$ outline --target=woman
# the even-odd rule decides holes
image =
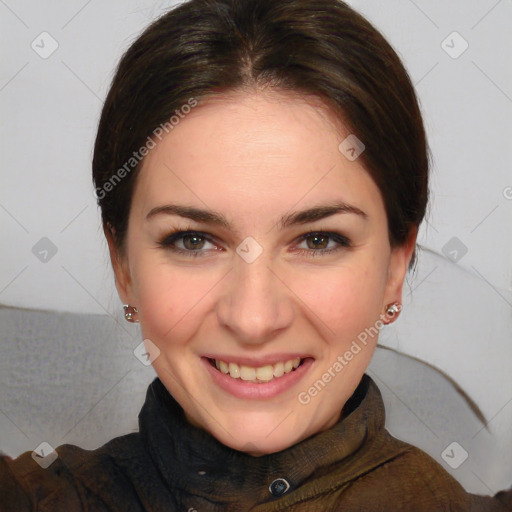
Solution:
[[[65,444],[45,463],[36,464],[30,453],[1,460],[2,511],[183,511],[461,510],[510,511],[512,491],[487,498],[468,494],[441,466],[420,450],[393,438],[385,431],[382,399],[376,385],[365,373],[382,327],[400,315],[403,280],[413,261],[417,230],[424,216],[428,195],[428,154],[421,116],[411,83],[395,52],[367,21],[338,0],[191,0],[165,14],[139,37],[121,60],[102,112],[93,158],[93,177],[117,285],[127,321],[140,322],[146,353],[157,373],[139,417],[140,432],[117,438],[93,452]]]

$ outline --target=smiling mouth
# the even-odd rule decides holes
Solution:
[[[303,364],[306,359],[296,358],[284,361],[271,365],[267,365],[259,367],[252,367],[230,362],[208,358],[209,363],[220,372],[234,379],[238,379],[244,381],[254,383],[268,383],[294,371]]]

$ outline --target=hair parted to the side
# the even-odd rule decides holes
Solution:
[[[103,190],[117,170],[123,167],[159,125],[167,123],[173,114],[192,99],[198,102],[207,97],[246,88],[273,88],[320,98],[351,132],[365,144],[365,150],[359,157],[381,192],[387,213],[390,243],[393,247],[405,243],[412,228],[419,226],[425,214],[428,198],[429,155],[423,123],[416,95],[408,75],[398,56],[380,33],[363,17],[340,0],[190,0],[170,10],[150,25],[129,48],[121,59],[102,110],[93,155],[93,179],[96,190]],[[118,248],[123,250],[133,192],[140,163],[130,172],[123,173],[123,179],[98,197],[104,227],[113,227]]]

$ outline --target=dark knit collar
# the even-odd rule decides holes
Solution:
[[[283,451],[259,457],[254,457],[223,445],[207,432],[190,424],[186,419],[182,408],[170,394],[157,377],[149,387],[145,403],[139,415],[139,429],[144,443],[164,480],[171,489],[179,488],[185,492],[221,503],[235,503],[242,499],[247,500],[248,494],[254,497],[254,504],[266,502],[275,499],[269,490],[269,485],[277,479],[282,478],[289,482],[290,488],[287,494],[302,486],[309,484],[316,486],[311,481],[333,472],[334,467],[351,465],[342,463],[348,460],[374,437],[384,430],[384,408],[379,390],[370,377],[365,374],[353,395],[346,403],[339,421],[330,429],[315,435]],[[342,475],[337,475],[337,486]]]

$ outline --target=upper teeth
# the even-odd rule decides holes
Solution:
[[[276,377],[280,377],[298,367],[301,360],[299,357],[272,365],[267,365],[255,368],[230,362],[228,363],[221,360],[215,360],[215,365],[222,373],[227,374],[234,378],[239,378],[245,381],[249,381],[256,382],[261,381],[266,382],[271,380]]]

